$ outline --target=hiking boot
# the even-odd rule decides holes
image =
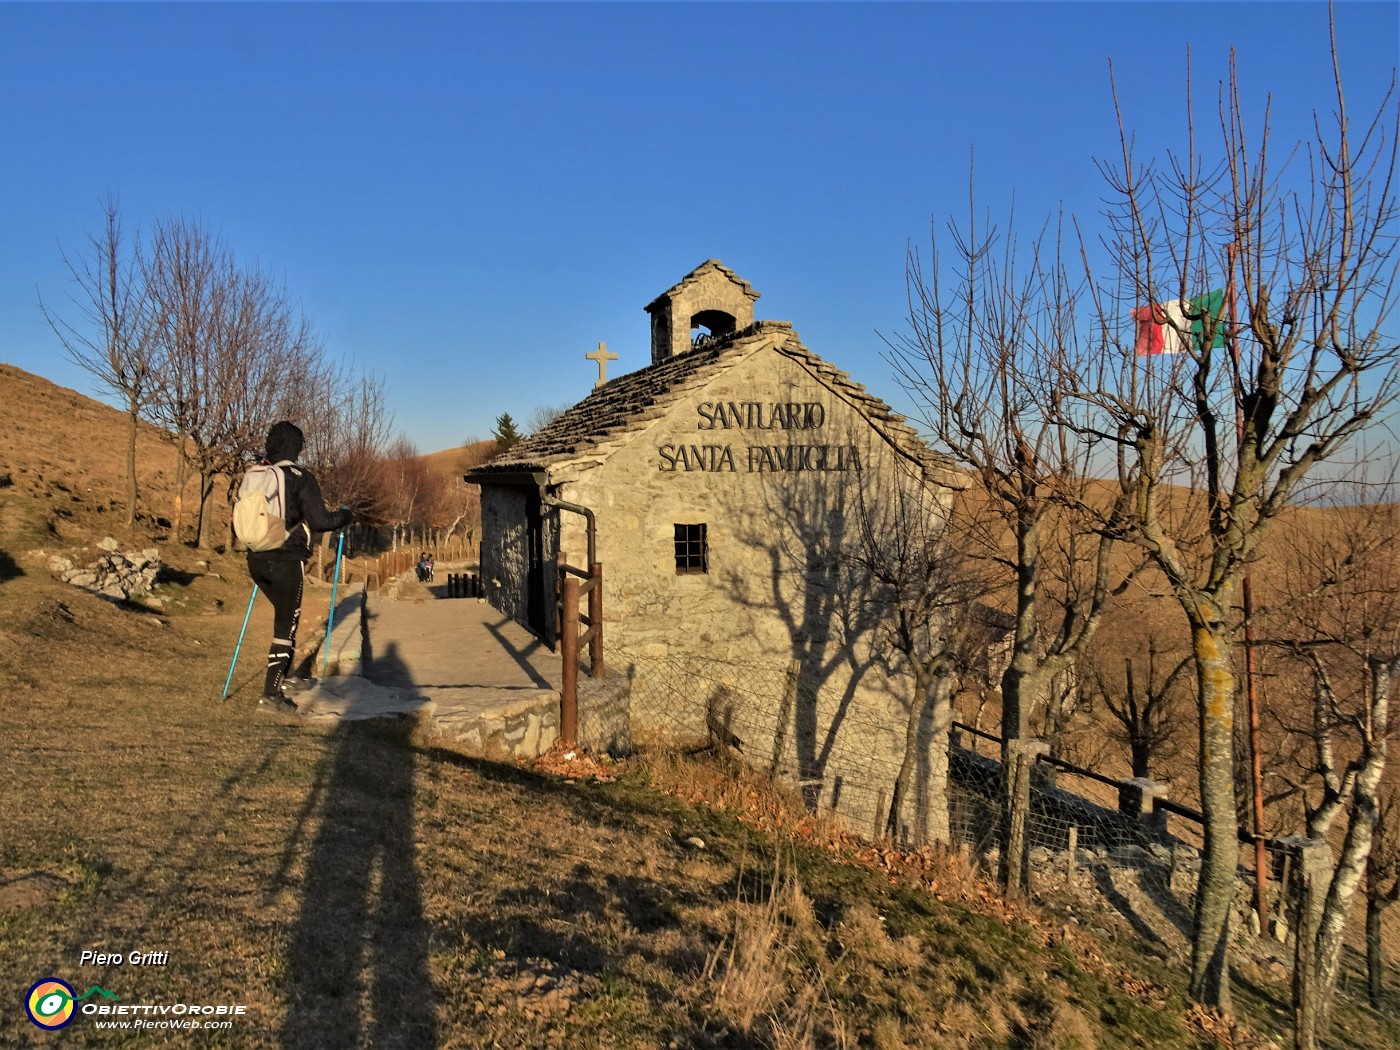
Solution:
[[[314,688],[317,684],[316,680],[311,678],[293,677],[286,677],[282,683],[282,689],[284,693],[293,695],[301,693]]]
[[[293,714],[297,712],[296,704],[281,694],[263,695],[260,701],[260,706],[284,713]]]

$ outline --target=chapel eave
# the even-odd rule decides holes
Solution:
[[[762,320],[690,351],[610,380],[501,457],[470,471],[465,478],[471,483],[512,484],[511,476],[536,472],[555,474],[575,468],[597,466],[635,435],[645,430],[689,393],[704,386],[739,360],[766,347],[787,357],[855,409],[901,456],[918,465],[929,480],[947,489],[964,489],[968,483],[952,462],[934,452],[901,415],[842,370],[807,349],[790,322]]]

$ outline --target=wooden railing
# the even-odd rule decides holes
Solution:
[[[588,643],[591,678],[598,679],[604,677],[602,586],[602,568],[600,563],[593,562],[586,570],[567,564],[561,551],[558,564],[559,586],[558,624],[562,664],[560,738],[566,745],[576,742],[578,727],[577,686],[581,647]],[[580,601],[587,595],[587,614],[580,611]],[[587,628],[581,635],[579,630],[581,624]]]

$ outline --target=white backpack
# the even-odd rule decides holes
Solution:
[[[232,517],[235,536],[249,551],[266,551],[280,548],[287,540],[285,497],[285,476],[282,468],[289,460],[274,465],[260,464],[249,467],[242,478],[233,507]]]

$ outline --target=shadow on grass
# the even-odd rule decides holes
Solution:
[[[6,551],[0,550],[0,583],[25,575],[20,567]]]
[[[289,1008],[280,1044],[287,1047],[389,1046],[411,1048],[436,1046],[438,1037],[435,1000],[428,969],[428,927],[424,917],[415,853],[413,751],[409,744],[412,720],[343,723],[332,736],[328,772],[312,793],[323,800],[320,825],[310,852],[289,960]]]

